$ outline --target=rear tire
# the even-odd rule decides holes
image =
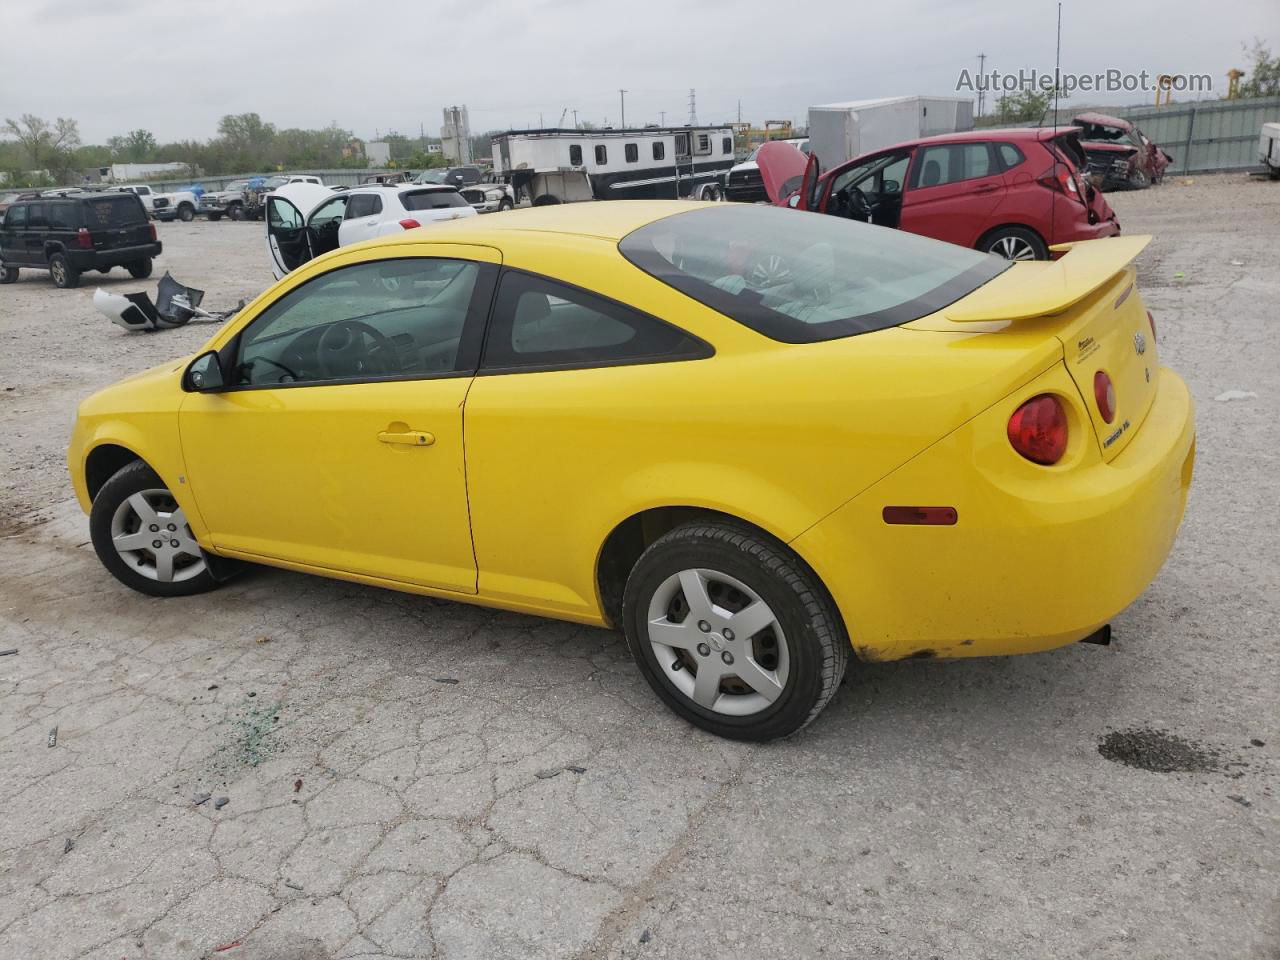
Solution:
[[[90,514],[90,534],[95,551],[106,569],[120,582],[138,592],[157,597],[186,596],[207,591],[218,585],[205,554],[196,543],[184,515],[158,475],[143,461],[137,460],[121,468],[103,485],[94,498]]]
[[[16,282],[19,277],[19,268],[6,266],[0,269],[0,284],[11,284]]]
[[[49,258],[49,267],[51,276],[56,287],[63,289],[75,288],[79,285],[80,274],[70,263],[65,254],[57,253]]]
[[[709,732],[732,739],[762,741],[788,736],[811,722],[832,698],[847,666],[851,646],[838,610],[816,575],[782,543],[758,531],[716,520],[679,526],[653,542],[633,567],[624,591],[622,622],[632,654],[653,691],[678,715]]]
[[[980,241],[977,249],[983,252],[995,254],[1009,260],[1046,260],[1050,257],[1047,246],[1037,233],[1025,227],[1010,226],[998,228],[987,235]]]
[[[143,279],[150,276],[152,272],[153,262],[151,258],[146,258],[131,262],[126,267],[131,276],[137,279]]]

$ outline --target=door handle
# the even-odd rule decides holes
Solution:
[[[980,186],[973,189],[972,193],[977,194],[984,194],[993,192],[999,189],[999,185],[983,185],[985,186]]]
[[[417,431],[393,432],[388,430],[377,433],[377,439],[381,442],[391,444],[400,444],[412,446],[429,446],[435,443],[435,436],[429,432]]]

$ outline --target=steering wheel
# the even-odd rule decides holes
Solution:
[[[850,218],[870,222],[873,216],[874,210],[873,206],[864,193],[856,184],[849,184],[839,191]]]
[[[373,375],[386,375],[392,372],[382,353],[394,354],[394,347],[386,336],[370,325],[358,320],[342,320],[334,323],[324,330],[317,344],[317,361],[326,378],[337,379],[350,376]],[[373,342],[366,347],[365,337]]]

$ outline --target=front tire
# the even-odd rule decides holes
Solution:
[[[210,570],[209,561],[192,534],[183,511],[158,475],[140,459],[122,467],[100,489],[94,499],[90,514],[90,534],[95,551],[106,569],[123,584],[141,593],[161,597],[187,596],[212,589],[217,583]]]
[[[80,277],[79,271],[70,263],[65,254],[57,253],[49,258],[49,270],[55,286],[61,289],[75,288],[79,285]]]
[[[211,222],[215,222],[219,221],[222,217],[222,213],[208,213],[208,218]]]
[[[1146,172],[1139,168],[1135,168],[1130,174],[1128,180],[1128,187],[1131,189],[1144,189],[1150,186],[1151,182]]]
[[[144,279],[150,276],[152,272],[153,262],[151,258],[144,258],[130,263],[126,265],[127,269],[131,276],[137,279]]]
[[[498,212],[505,212],[513,209],[513,203],[509,198],[505,198],[500,201]]]
[[[1000,228],[990,233],[979,243],[978,248],[982,252],[993,253],[1006,259],[1015,261],[1046,260],[1050,257],[1047,247],[1038,234],[1028,228],[1013,226]]]
[[[0,284],[11,284],[16,282],[19,277],[19,268],[6,266],[0,269]]]
[[[813,720],[831,699],[847,667],[850,644],[837,609],[815,574],[781,543],[755,530],[710,520],[677,527],[651,544],[634,566],[625,586],[622,621],[632,655],[654,691],[678,715],[709,732],[735,740],[765,741],[793,734]]]
[[[195,210],[188,204],[182,204],[178,210],[178,218],[183,222],[190,222],[194,220],[195,216]]]
[[[238,203],[235,203],[228,206],[227,213],[228,216],[231,220],[236,221],[243,219],[243,210],[242,205]]]

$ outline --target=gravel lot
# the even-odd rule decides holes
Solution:
[[[64,445],[78,399],[128,373],[194,350],[212,331],[201,325],[149,335],[127,335],[92,310],[92,288],[153,289],[119,271],[64,292],[34,271],[0,293],[0,651],[0,736],[0,958],[315,960],[341,957],[952,958],[1280,958],[1280,827],[1276,759],[1280,745],[1277,538],[1280,360],[1280,185],[1232,177],[1203,177],[1112,198],[1126,232],[1156,235],[1141,262],[1141,288],[1157,318],[1164,360],[1186,377],[1198,401],[1198,470],[1181,539],[1156,584],[1115,622],[1115,643],[1002,660],[853,665],[845,686],[815,725],[789,741],[758,747],[715,740],[674,719],[647,690],[617,634],[263,569],[200,598],[160,602],[126,591],[98,565],[64,471]],[[207,291],[206,306],[230,306],[270,282],[260,223],[159,224],[166,251],[158,266]]]

